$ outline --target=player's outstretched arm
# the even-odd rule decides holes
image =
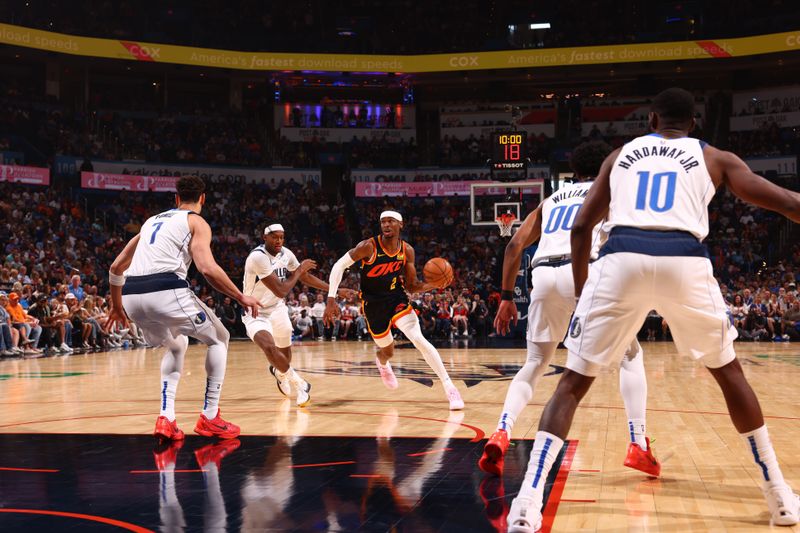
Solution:
[[[274,272],[261,280],[270,290],[274,294],[280,298],[286,297],[300,280],[311,270],[317,267],[316,261],[306,259],[298,266],[286,280],[281,281]]]
[[[258,313],[259,304],[257,300],[249,296],[244,295],[216,262],[211,251],[211,229],[207,222],[199,216],[190,216],[188,220],[192,237],[190,243],[190,252],[198,270],[216,290],[238,301],[243,308],[254,316]]]
[[[539,239],[541,235],[541,204],[527,216],[507,245],[504,254],[501,290],[502,288],[501,299],[494,322],[494,327],[498,334],[507,334],[510,330],[510,322],[516,324],[518,320],[516,305],[513,301],[513,291],[520,265],[522,254],[525,249]]]
[[[131,263],[141,235],[135,235],[126,245],[122,252],[116,257],[109,270],[109,275],[111,298],[111,308],[106,321],[103,326],[106,331],[110,330],[115,324],[126,327],[127,323],[127,317],[124,311],[122,303],[122,288],[124,281],[123,274],[129,267]]]
[[[350,250],[337,261],[332,268],[329,276],[327,304],[323,317],[323,321],[325,325],[332,326],[335,320],[341,312],[335,300],[345,270],[357,261],[367,259],[371,257],[375,251],[374,245],[372,239],[362,240],[355,248]]]
[[[582,206],[579,211],[571,231],[571,258],[576,298],[580,296],[587,277],[592,245],[592,234],[595,226],[606,217],[610,203],[610,173],[621,149],[616,149],[604,160],[597,177],[590,189]]]
[[[314,288],[327,292],[329,291],[329,284],[323,280],[308,272],[300,276],[299,282]],[[341,298],[345,298],[345,299],[357,296],[357,291],[345,288],[339,288],[337,291],[337,295]]]
[[[725,184],[734,195],[747,202],[757,206],[777,212],[795,222],[800,222],[800,194],[781,187],[752,172],[745,162],[733,153],[720,150],[706,145],[704,152],[708,170],[715,182]]]

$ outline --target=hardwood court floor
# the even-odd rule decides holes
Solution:
[[[382,476],[383,456],[424,457],[403,467],[419,476],[419,501],[432,494],[460,494],[459,506],[477,506],[486,517],[469,525],[440,522],[431,531],[496,531],[524,470],[530,442],[517,442],[509,452],[504,493],[474,467],[482,446],[478,441],[494,430],[508,384],[524,358],[523,349],[470,348],[465,341],[439,350],[467,405],[463,414],[451,414],[441,386],[416,350],[398,348],[393,362],[401,387],[393,392],[383,388],[374,365],[374,348],[371,342],[304,342],[294,345],[294,366],[313,384],[311,406],[300,410],[279,394],[260,351],[249,342],[232,342],[221,406],[224,417],[242,426],[242,445],[237,457],[258,454],[258,463],[268,467],[270,447],[287,439],[273,439],[248,445],[250,437],[287,437],[289,441],[314,441],[317,455],[352,437],[368,438],[374,467],[353,475],[367,479],[359,490],[366,491],[369,478]],[[663,463],[662,478],[654,481],[622,466],[628,438],[625,410],[618,392],[618,372],[611,368],[598,378],[578,411],[546,509],[554,531],[800,531],[800,528],[770,528],[765,504],[758,489],[755,469],[726,413],[722,397],[709,373],[688,358],[676,355],[673,343],[643,343],[649,385],[648,432]],[[36,466],[34,434],[50,435],[52,441],[75,439],[58,434],[90,434],[149,435],[158,412],[160,351],[143,349],[66,357],[0,360],[0,400],[4,415],[0,421],[1,468]],[[800,486],[800,392],[800,344],[739,344],[737,349],[745,371],[761,401],[784,474],[797,491]],[[178,392],[178,422],[189,435],[201,406],[205,379],[202,349],[192,345]],[[553,362],[553,371],[542,379],[529,408],[521,415],[514,429],[513,439],[532,439],[543,405],[556,384],[566,353],[560,349]],[[403,442],[402,438],[416,438],[413,445],[393,449],[385,444]],[[369,530],[387,530],[393,523],[377,521]],[[245,523],[241,516],[226,523],[235,530]],[[191,438],[186,445],[199,450],[204,442]],[[348,531],[353,527],[341,524],[332,530],[329,520],[327,530]],[[10,499],[0,494],[0,511]],[[145,437],[130,437],[137,442],[151,442]],[[143,465],[120,465],[126,471]],[[423,458],[441,453],[435,462]],[[301,524],[287,529],[305,531]],[[463,483],[451,486],[463,474]],[[0,512],[0,530],[6,516]],[[450,485],[433,482],[450,479]],[[12,488],[3,482],[3,493]],[[415,531],[409,525],[399,531]],[[225,486],[223,469],[219,481]]]

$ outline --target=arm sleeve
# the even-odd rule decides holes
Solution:
[[[335,298],[345,270],[356,262],[351,257],[349,253],[345,253],[333,266],[329,278],[329,286],[328,297]]]

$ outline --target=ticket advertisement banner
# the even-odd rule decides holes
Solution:
[[[0,182],[19,183],[35,185],[50,185],[50,169],[46,168],[12,165],[0,165]]]
[[[762,128],[771,126],[773,124],[780,128],[784,128],[800,126],[800,111],[792,112],[775,112],[777,113],[732,117],[730,119],[730,131],[741,131],[756,130]]]
[[[86,188],[109,190],[122,190],[138,192],[176,192],[175,185],[179,177],[157,176],[147,176],[120,174],[89,172],[81,172],[81,187]]]
[[[362,182],[356,183],[356,197],[367,198],[394,197],[400,197],[404,196],[413,197],[442,196],[470,196],[471,184],[482,183],[491,183],[491,181],[474,181],[436,182],[412,182],[408,183],[400,182]],[[480,188],[475,190],[475,195],[500,195],[507,194],[508,188],[511,184],[500,184],[496,187]],[[531,189],[525,188],[524,193],[538,192]]]
[[[425,182],[492,181],[492,175],[488,167],[459,167],[443,168],[430,168],[404,169],[359,169],[351,171],[351,177],[354,182]],[[528,169],[528,179],[549,179],[551,174],[550,167],[545,165],[530,165]]]
[[[340,72],[383,72],[406,73],[439,72],[562,66],[740,57],[762,54],[800,50],[800,31],[737,38],[702,41],[690,41],[484,52],[465,52],[453,54],[390,55],[305,54],[234,51],[76,36],[45,31],[7,24],[0,24],[0,44],[5,44],[73,55],[256,71],[305,70]]]

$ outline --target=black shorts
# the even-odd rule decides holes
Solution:
[[[362,300],[362,311],[366,319],[368,328],[370,333],[373,338],[382,338],[389,334],[396,320],[414,311],[405,293],[379,300]]]

